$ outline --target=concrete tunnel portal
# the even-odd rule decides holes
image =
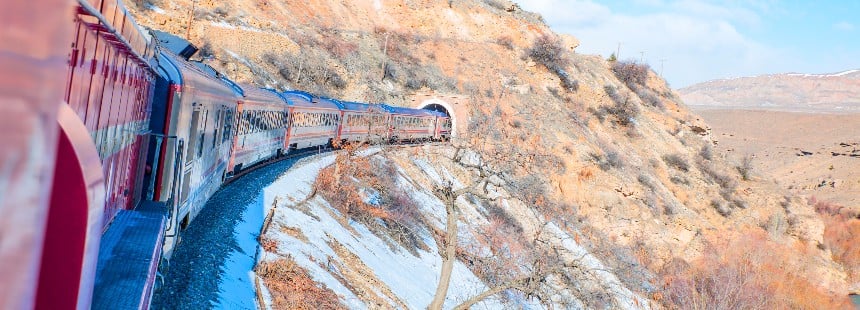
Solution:
[[[418,101],[421,103],[414,107],[417,108],[441,112],[447,115],[451,118],[452,126],[452,137],[457,137],[459,134],[458,111],[455,110],[453,105],[452,105],[446,101],[437,98],[427,99],[428,100]]]

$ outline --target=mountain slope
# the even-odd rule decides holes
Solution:
[[[824,226],[812,208],[780,187],[746,174],[741,164],[714,147],[708,128],[650,68],[635,63],[611,63],[597,56],[575,54],[576,38],[554,34],[537,15],[525,12],[507,1],[314,1],[246,0],[224,3],[201,1],[196,4],[191,30],[186,29],[192,1],[142,0],[137,13],[142,23],[181,35],[189,32],[192,40],[214,56],[207,62],[235,79],[277,88],[294,88],[350,100],[406,104],[426,93],[433,95],[456,95],[466,99],[455,107],[468,117],[459,119],[460,136],[452,141],[453,154],[425,157],[434,166],[449,165],[472,175],[457,180],[481,182],[483,174],[510,196],[493,196],[484,191],[466,194],[460,198],[486,205],[518,206],[571,237],[554,243],[526,237],[527,245],[554,254],[570,242],[587,249],[623,283],[623,290],[666,306],[684,305],[704,289],[691,289],[692,279],[718,279],[726,274],[713,274],[714,269],[737,275],[766,274],[739,282],[752,285],[741,290],[786,298],[765,301],[776,308],[815,305],[844,306],[847,282],[844,270],[832,260],[830,250],[822,246]],[[543,287],[537,301],[549,307],[556,296],[571,295],[587,307],[602,308],[632,304],[616,290],[599,290],[573,281]],[[752,245],[775,250],[751,263],[741,250],[724,252],[720,246],[749,239],[755,242],[733,248],[749,250]],[[405,164],[400,166],[411,179],[427,178]],[[460,213],[457,223],[484,229]],[[524,216],[507,207],[501,212],[522,221]],[[458,261],[469,259],[469,249],[458,248]],[[492,284],[497,275],[484,273],[483,281]],[[566,275],[578,267],[559,263]],[[470,262],[475,275],[485,264]],[[798,267],[787,271],[773,267],[787,264]],[[397,161],[410,154],[394,154],[388,160]],[[524,270],[540,267],[526,263]],[[425,283],[430,291],[436,283]]]
[[[855,112],[860,111],[860,70],[849,70],[843,72],[828,74],[800,74],[794,73],[716,80],[694,85],[678,90],[686,104],[700,106],[746,108],[755,108],[794,111],[808,111]]]

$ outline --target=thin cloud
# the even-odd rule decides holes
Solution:
[[[851,31],[855,30],[855,26],[851,23],[844,21],[843,21],[833,25],[833,28],[837,30],[844,31]]]
[[[758,74],[775,70],[775,64],[789,60],[780,51],[746,36],[739,31],[738,27],[754,27],[762,21],[755,8],[734,7],[702,1],[684,0],[671,2],[649,1],[648,4],[657,9],[652,13],[634,15],[614,12],[607,6],[587,0],[568,1],[564,0],[538,0],[519,3],[523,8],[543,14],[548,23],[557,31],[574,35],[582,41],[579,52],[607,56],[617,50],[620,41],[622,59],[643,59],[657,70],[663,65],[664,77],[676,88],[716,78]]]

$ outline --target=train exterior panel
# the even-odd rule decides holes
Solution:
[[[438,115],[432,111],[382,105],[390,114],[389,123],[389,136],[391,141],[418,141],[431,140],[436,135],[436,119]]]
[[[452,127],[451,118],[444,114],[440,112],[436,112],[437,114],[436,129],[435,128],[434,140],[439,141],[445,141],[449,140],[452,131]]]
[[[160,118],[155,124],[161,124],[162,128],[158,135],[162,138],[156,155],[157,161],[152,164],[157,170],[154,182],[154,200],[165,202],[172,208],[170,215],[170,225],[165,240],[165,256],[170,256],[177,240],[176,236],[180,229],[188,225],[199,212],[205,202],[220,186],[226,171],[232,148],[233,126],[240,94],[232,85],[215,76],[208,74],[196,66],[165,50],[160,57],[161,68],[169,81],[162,82],[170,92],[155,102],[164,115],[152,116]]]
[[[140,154],[145,152],[150,103],[152,98],[155,75],[146,62],[145,55],[154,48],[150,38],[142,32],[124,7],[118,6],[114,3],[102,7],[101,16],[96,12],[81,8],[74,18],[75,24],[68,64],[69,66],[65,99],[72,109],[85,124],[99,152],[107,185],[107,198],[104,225],[108,225],[119,209],[132,209],[139,202],[143,164]],[[131,44],[126,46],[122,42]]]
[[[249,85],[242,85],[244,97],[238,104],[237,116],[235,125],[236,133],[233,143],[233,151],[228,168],[229,172],[236,173],[244,167],[249,167],[267,159],[285,154],[289,150],[286,141],[286,133],[289,120],[289,109],[284,99],[276,93]]]
[[[282,93],[290,108],[290,125],[287,131],[287,143],[292,150],[313,147],[326,146],[331,144],[336,137],[340,121],[340,108],[333,100],[315,97],[306,93],[293,91]]]
[[[3,144],[0,150],[0,208],[4,211],[0,221],[0,237],[3,245],[0,249],[0,275],[4,276],[0,284],[0,309],[32,309],[35,305],[40,266],[48,214],[51,207],[51,191],[55,173],[60,129],[57,118],[65,93],[65,75],[69,38],[74,34],[68,21],[73,14],[73,2],[64,0],[4,1],[0,15],[3,25],[0,29],[0,130],[0,140]],[[73,207],[71,199],[65,207]]]
[[[378,105],[352,102],[341,102],[342,116],[342,121],[338,136],[341,143],[380,143],[386,141],[388,132],[387,122],[388,116],[384,110]]]

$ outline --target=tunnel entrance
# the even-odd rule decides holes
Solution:
[[[445,114],[449,117],[451,116],[447,108],[440,104],[433,103],[423,107],[423,109],[428,110],[434,111],[441,112]]]
[[[463,111],[458,111],[454,109],[454,105],[444,100],[437,98],[428,98],[430,99],[419,100],[415,100],[418,102],[412,107],[419,109],[424,109],[443,113],[449,117],[452,124],[451,137],[459,137],[458,119],[461,115]]]

